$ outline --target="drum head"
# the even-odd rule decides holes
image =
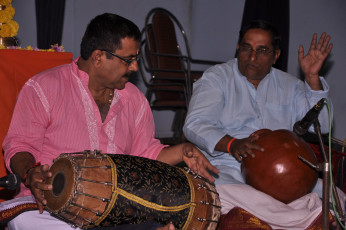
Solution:
[[[46,180],[46,184],[52,184],[54,188],[50,191],[45,191],[44,196],[47,201],[47,207],[54,212],[61,209],[68,201],[72,193],[74,182],[74,171],[73,166],[70,161],[66,158],[61,158],[54,162],[54,163],[50,169],[52,173],[52,177]]]

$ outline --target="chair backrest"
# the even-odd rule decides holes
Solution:
[[[142,66],[151,76],[149,85],[143,70],[140,67],[141,74],[147,87],[151,87],[150,94],[155,95],[157,101],[162,101],[166,100],[171,102],[175,102],[185,100],[186,102],[184,106],[187,108],[192,92],[192,83],[202,76],[203,70],[191,70],[191,64],[210,66],[221,63],[216,61],[193,59],[191,55],[187,37],[184,29],[176,17],[168,11],[162,8],[153,8],[148,14],[145,20],[145,26],[142,32],[142,37],[141,50],[144,58]],[[161,85],[157,88],[153,88],[156,83]],[[149,101],[150,96],[147,96]]]
[[[139,71],[147,88],[146,96],[150,104],[152,109],[159,110],[171,110],[175,111],[175,115],[172,127],[174,133],[174,137],[178,140],[183,140],[182,129],[192,91],[192,83],[203,75],[203,70],[191,70],[191,63],[201,65],[205,65],[212,66],[221,62],[193,59],[191,56],[187,37],[184,29],[180,23],[174,15],[168,11],[162,8],[153,8],[147,15],[144,28],[142,31],[141,50],[142,54],[142,61],[139,67]]]
[[[155,53],[157,52],[156,45],[154,39],[154,35],[153,31],[152,24],[148,24],[145,30],[146,36],[146,41],[144,49],[145,58],[146,58],[149,69],[158,68],[158,58],[157,56],[152,54],[154,51]]]
[[[169,16],[166,12],[158,11],[153,15],[152,22],[152,38],[149,37],[147,38],[153,40],[148,44],[151,44],[151,50],[157,53],[163,55],[156,55],[157,66],[156,67],[162,69],[182,69],[181,61],[179,57],[181,54],[178,48],[179,46],[178,44],[174,26],[172,21]],[[177,56],[167,56],[171,54]]]
[[[186,107],[186,104],[180,102],[186,101],[186,92],[185,88],[187,81],[187,71],[184,64],[185,57],[181,55],[175,30],[176,30],[175,26],[176,22],[173,22],[173,15],[169,12],[161,8],[156,8],[150,11],[146,19],[146,24],[142,34],[144,41],[142,49],[143,55],[145,59],[145,63],[146,69],[152,77],[151,82],[153,84],[161,85],[153,91],[155,95],[156,101],[168,101],[176,107],[176,105]],[[174,101],[178,101],[180,103],[175,103]]]

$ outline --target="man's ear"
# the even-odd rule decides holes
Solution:
[[[94,66],[99,66],[102,62],[102,56],[105,54],[100,50],[94,50],[91,55],[91,61]]]
[[[281,51],[282,50],[278,49],[276,51],[275,49],[275,54],[273,63],[274,65],[279,57],[280,57]]]
[[[238,58],[239,52],[239,44],[237,44],[236,49],[235,57]]]

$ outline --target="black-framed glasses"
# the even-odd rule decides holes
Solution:
[[[138,54],[134,56],[133,55],[128,59],[113,53],[114,52],[109,51],[105,49],[99,49],[102,51],[106,52],[111,55],[118,58],[123,61],[127,63],[128,67],[129,66],[135,61],[137,61],[137,63],[140,59],[140,54]]]
[[[266,56],[274,51],[275,50],[272,50],[268,48],[262,47],[264,48],[259,48],[255,50],[251,47],[252,46],[241,44],[243,45],[239,45],[239,50],[238,48],[239,52],[240,52],[244,54],[251,55],[254,51],[256,54],[256,56],[261,57]]]

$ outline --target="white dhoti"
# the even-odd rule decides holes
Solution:
[[[222,214],[226,214],[235,207],[239,207],[247,211],[253,215],[264,221],[274,229],[305,229],[310,226],[321,213],[322,209],[322,202],[316,193],[310,193],[288,204],[285,204],[275,199],[270,196],[259,191],[246,184],[231,184],[227,185],[220,185],[215,187],[219,193],[222,207],[221,212]]]
[[[221,214],[226,214],[233,208],[238,207],[243,209],[265,222],[274,229],[300,230],[308,228],[322,213],[322,186],[323,184],[321,179],[318,180],[312,192],[288,204],[283,203],[264,193],[253,188],[245,183],[243,178],[239,169],[231,167],[217,165],[216,167],[221,171],[216,179],[216,189],[219,194],[222,208],[221,209]],[[345,209],[346,195],[339,189],[337,189],[341,206],[344,211]]]

